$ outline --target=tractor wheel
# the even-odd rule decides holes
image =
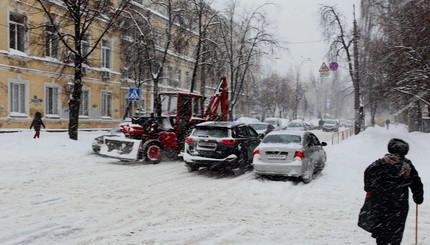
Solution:
[[[162,158],[162,145],[161,147],[160,143],[155,142],[152,142],[145,146],[145,147],[143,150],[144,159],[147,161],[151,162],[153,164],[159,164]]]

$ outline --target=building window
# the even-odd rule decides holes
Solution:
[[[58,58],[59,52],[59,40],[57,34],[56,34],[54,26],[48,24],[45,30],[45,56],[47,57]]]
[[[186,71],[185,74],[185,87],[186,85],[185,89],[189,89],[190,87],[190,83],[191,81],[190,76],[190,72]]]
[[[108,40],[102,40],[102,67],[111,69],[111,42]]]
[[[102,117],[110,117],[112,116],[111,112],[112,106],[112,93],[110,92],[104,91],[103,93],[102,91],[102,96],[101,113]]]
[[[80,106],[79,115],[82,116],[88,117],[89,113],[89,91],[87,90],[83,90],[81,96],[81,101]]]
[[[168,66],[167,71],[167,81],[168,81],[167,85],[172,86],[173,86],[173,70],[172,66]]]
[[[26,112],[26,102],[25,89],[26,87],[24,83],[10,83],[10,111],[12,113],[20,113],[25,114]]]
[[[189,47],[188,43],[185,43],[183,51],[185,57],[188,57],[189,53]]]
[[[89,39],[88,35],[85,35],[81,41],[81,54],[83,57],[87,55],[89,52]]]
[[[181,69],[177,69],[176,74],[176,87],[181,87],[182,83],[182,71]]]
[[[47,116],[50,115],[58,115],[59,113],[58,107],[59,103],[59,88],[57,87],[46,87],[45,104],[45,111]]]
[[[17,50],[24,52],[25,50],[25,16],[14,13],[10,13],[9,32],[9,48]]]

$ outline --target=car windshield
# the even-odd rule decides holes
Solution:
[[[276,134],[272,135],[268,135],[263,139],[263,143],[280,143],[284,144],[295,143],[300,143],[301,141],[301,136],[297,135],[279,134]]]
[[[336,121],[325,121],[325,124],[336,124]]]
[[[265,122],[273,125],[276,126],[276,124],[277,124],[275,120],[266,120]]]
[[[267,125],[265,124],[250,124],[250,126],[256,130],[263,130],[267,129]]]
[[[228,137],[228,129],[226,128],[217,128],[203,127],[199,127],[195,129],[192,135],[195,136],[203,136],[212,137],[223,138]]]

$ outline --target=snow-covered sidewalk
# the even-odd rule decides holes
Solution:
[[[33,131],[28,130],[17,133],[0,134],[0,244],[205,244],[340,244],[374,244],[374,240],[356,225],[359,210],[364,200],[363,181],[363,170],[372,162],[385,154],[388,140],[394,137],[402,138],[410,144],[410,152],[407,157],[414,163],[424,183],[425,195],[424,204],[419,206],[419,244],[430,244],[430,197],[429,193],[430,165],[428,158],[430,151],[430,134],[418,133],[407,133],[406,129],[399,126],[388,130],[379,127],[370,129],[339,144],[326,146],[328,158],[325,169],[309,184],[281,181],[255,179],[251,171],[239,177],[221,175],[203,170],[189,174],[181,161],[163,162],[157,165],[141,163],[127,163],[97,156],[91,153],[91,140],[104,132],[80,132],[78,141],[69,140],[67,133],[49,133],[42,131],[40,139],[33,140]],[[403,244],[412,245],[415,239],[415,204],[411,201]]]

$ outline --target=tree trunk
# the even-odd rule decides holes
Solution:
[[[75,68],[74,83],[73,90],[71,98],[69,102],[69,123],[68,128],[69,138],[73,140],[77,140],[78,139],[79,117],[79,113],[81,100],[82,88],[82,70],[81,72],[82,63],[78,61],[75,61]]]

